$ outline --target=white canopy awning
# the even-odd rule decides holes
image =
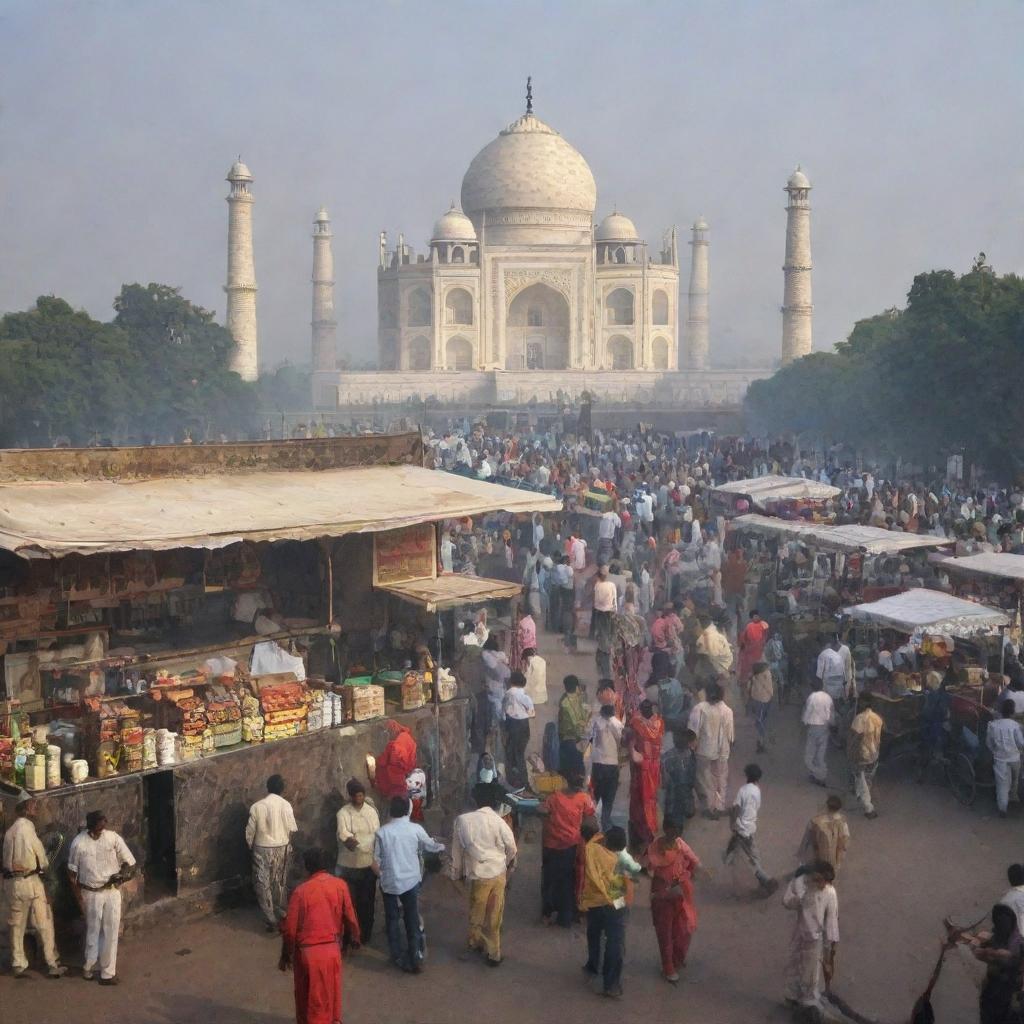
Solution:
[[[793,500],[797,499],[824,500],[838,496],[841,492],[840,488],[809,479],[776,475],[768,475],[730,482],[712,488],[715,492],[749,497],[754,500]]]
[[[941,547],[952,543],[944,538],[884,530],[879,528],[854,524],[837,526],[811,523],[801,520],[786,520],[758,514],[745,514],[734,519],[730,525],[734,528],[774,536],[791,537],[809,545],[832,550],[873,554],[893,554],[913,549]]]
[[[991,633],[1010,624],[1009,617],[999,609],[953,597],[942,592],[918,588],[873,602],[850,607],[844,610],[853,620],[875,622],[907,633],[930,631],[956,637],[967,637],[984,633]]]
[[[412,465],[380,465],[350,468],[211,474],[202,476],[130,480],[19,481],[0,485],[0,547],[27,557],[174,549],[180,547],[219,548],[241,541],[304,540],[394,529],[425,522],[476,515],[497,510],[512,512],[561,511],[562,501],[549,495],[512,488]]]
[[[941,568],[946,571],[970,573],[1004,579],[1024,580],[1024,555],[996,552],[984,552],[978,554],[956,558],[949,558],[941,560]]]

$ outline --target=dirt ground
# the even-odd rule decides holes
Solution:
[[[644,881],[628,921],[624,1002],[603,1000],[591,992],[580,970],[586,956],[584,932],[545,927],[539,923],[539,835],[529,827],[508,900],[503,943],[506,962],[498,969],[458,960],[464,944],[464,901],[445,878],[428,878],[423,901],[428,937],[428,962],[422,976],[403,975],[387,963],[381,904],[372,946],[350,957],[345,964],[345,1021],[399,1024],[453,1024],[476,1018],[494,1023],[559,1020],[563,1024],[617,1024],[626,1016],[651,1023],[745,1024],[791,1020],[781,998],[792,916],[781,907],[781,893],[762,901],[749,874],[724,868],[719,858],[728,838],[728,822],[694,819],[685,836],[715,875],[697,882],[698,929],[680,985],[672,987],[661,979]],[[902,780],[877,785],[878,819],[869,822],[850,807],[851,849],[838,880],[841,939],[836,990],[857,1012],[887,1022],[904,1022],[935,961],[945,914],[963,923],[979,918],[1005,890],[1005,866],[1022,858],[1019,812],[1006,821],[996,819],[991,793],[981,792],[974,807],[964,808],[941,786]],[[290,977],[275,970],[280,943],[263,932],[254,906],[123,938],[119,954],[120,988],[102,988],[77,976],[81,949],[66,949],[69,977],[53,983],[36,974],[29,982],[0,976],[0,1020],[55,1024],[124,1021],[134,1024],[286,1024],[294,1019]],[[758,759],[765,771],[759,838],[766,869],[781,876],[793,870],[803,827],[827,794],[806,780],[797,706],[775,713],[773,748]],[[939,1024],[962,1024],[977,1019],[978,966],[957,951],[947,961],[934,1001]],[[591,645],[568,657],[550,635],[541,642],[548,660],[549,698],[533,726],[533,748],[554,711],[564,673],[575,672],[592,687],[596,676]],[[731,769],[732,792],[739,783],[743,765],[754,757],[753,724],[739,712]],[[831,784],[845,793],[844,759],[833,754]],[[625,822],[625,802],[620,798],[616,817]]]

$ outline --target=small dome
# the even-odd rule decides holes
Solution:
[[[595,240],[605,242],[634,242],[639,241],[639,236],[632,220],[616,211],[604,218],[596,230]]]
[[[239,180],[253,181],[253,177],[248,167],[242,161],[240,157],[233,163],[226,180],[230,181]]]
[[[808,178],[802,171],[799,164],[787,181],[787,188],[810,188],[811,186]]]
[[[478,240],[475,229],[470,220],[453,202],[450,209],[435,223],[431,241],[458,241],[465,242]]]
[[[700,231],[705,231],[709,230],[709,225],[701,215],[693,224],[693,230]]]
[[[322,206],[318,211],[315,218],[315,223],[329,222],[329,216],[326,207]]]

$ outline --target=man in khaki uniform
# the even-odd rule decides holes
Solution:
[[[48,868],[48,859],[44,848],[37,835],[32,819],[38,806],[32,798],[26,797],[17,804],[15,820],[4,835],[2,851],[2,870],[9,912],[8,920],[12,953],[12,970],[15,978],[25,978],[28,965],[24,950],[24,938],[27,925],[31,924],[40,939],[50,978],[59,979],[66,973],[66,968],[60,965],[55,945],[53,918],[40,874]]]

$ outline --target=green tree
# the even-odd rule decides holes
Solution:
[[[892,309],[857,323],[848,338],[831,353],[817,353],[796,362],[750,387],[745,408],[753,425],[774,432],[793,432],[827,442],[842,442],[878,453],[897,454],[930,464],[952,451],[965,450],[969,458],[1006,480],[1024,474],[1024,413],[1015,393],[1024,368],[1024,280],[1014,274],[998,276],[981,253],[968,273],[958,276],[947,269],[916,276],[903,310]]]
[[[0,316],[0,445],[45,446],[63,438],[78,446],[106,439],[119,443],[180,439],[187,431],[197,440],[216,437],[221,433],[243,436],[256,426],[258,405],[257,390],[228,368],[233,342],[229,333],[214,322],[212,314],[183,298],[178,289],[156,284],[124,286],[115,301],[115,317],[111,323],[100,322],[53,295],[40,297],[32,309]]]

